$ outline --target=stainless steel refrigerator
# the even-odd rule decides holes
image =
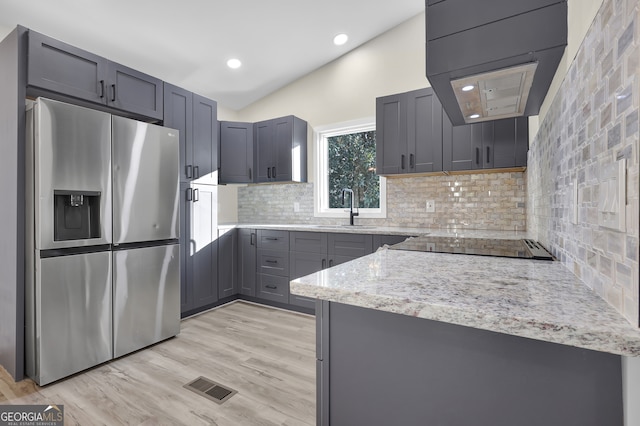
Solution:
[[[26,332],[27,374],[41,386],[178,334],[180,327],[179,236],[179,158],[178,131],[48,99],[38,98],[27,110],[27,239]]]

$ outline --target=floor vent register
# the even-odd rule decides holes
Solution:
[[[238,392],[201,376],[187,384],[184,387],[194,392],[219,404],[226,402],[230,398]]]

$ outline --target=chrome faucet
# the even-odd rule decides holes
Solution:
[[[359,212],[354,213],[353,211],[354,205],[354,194],[353,190],[348,188],[344,188],[342,191],[342,204],[344,207],[345,201],[345,193],[350,193],[351,202],[350,207],[350,225],[353,226],[354,224],[354,218],[355,216],[359,216]]]

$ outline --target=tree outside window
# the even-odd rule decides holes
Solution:
[[[374,120],[366,119],[352,122],[326,126],[316,129],[316,158],[315,203],[315,216],[340,218],[345,216],[345,209],[349,209],[351,202],[350,195],[346,194],[343,206],[342,199],[342,190],[348,188],[354,191],[354,206],[359,209],[359,218],[386,218],[386,178],[376,175],[376,134]]]
[[[380,180],[376,173],[375,164],[376,160],[375,139],[375,130],[351,133],[327,137],[328,159],[328,184],[329,208],[342,208],[342,189],[347,188],[354,190],[354,205],[359,208],[380,208]],[[345,205],[350,205],[350,200],[345,197]]]

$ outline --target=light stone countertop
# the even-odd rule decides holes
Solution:
[[[386,227],[382,226],[377,226],[357,225],[353,226],[345,225],[333,225],[287,224],[221,224],[217,227],[222,231],[235,228],[250,229],[260,229],[294,231],[321,232],[352,233],[363,234],[397,235],[418,236],[426,235],[435,236],[451,236],[472,238],[520,239],[528,237],[526,232],[483,230],[470,230],[464,229],[454,230],[431,228]]]
[[[559,262],[453,254],[415,252],[383,249],[373,254],[291,281],[290,292],[298,295],[465,326],[621,355],[640,357],[640,329],[634,327]]]

